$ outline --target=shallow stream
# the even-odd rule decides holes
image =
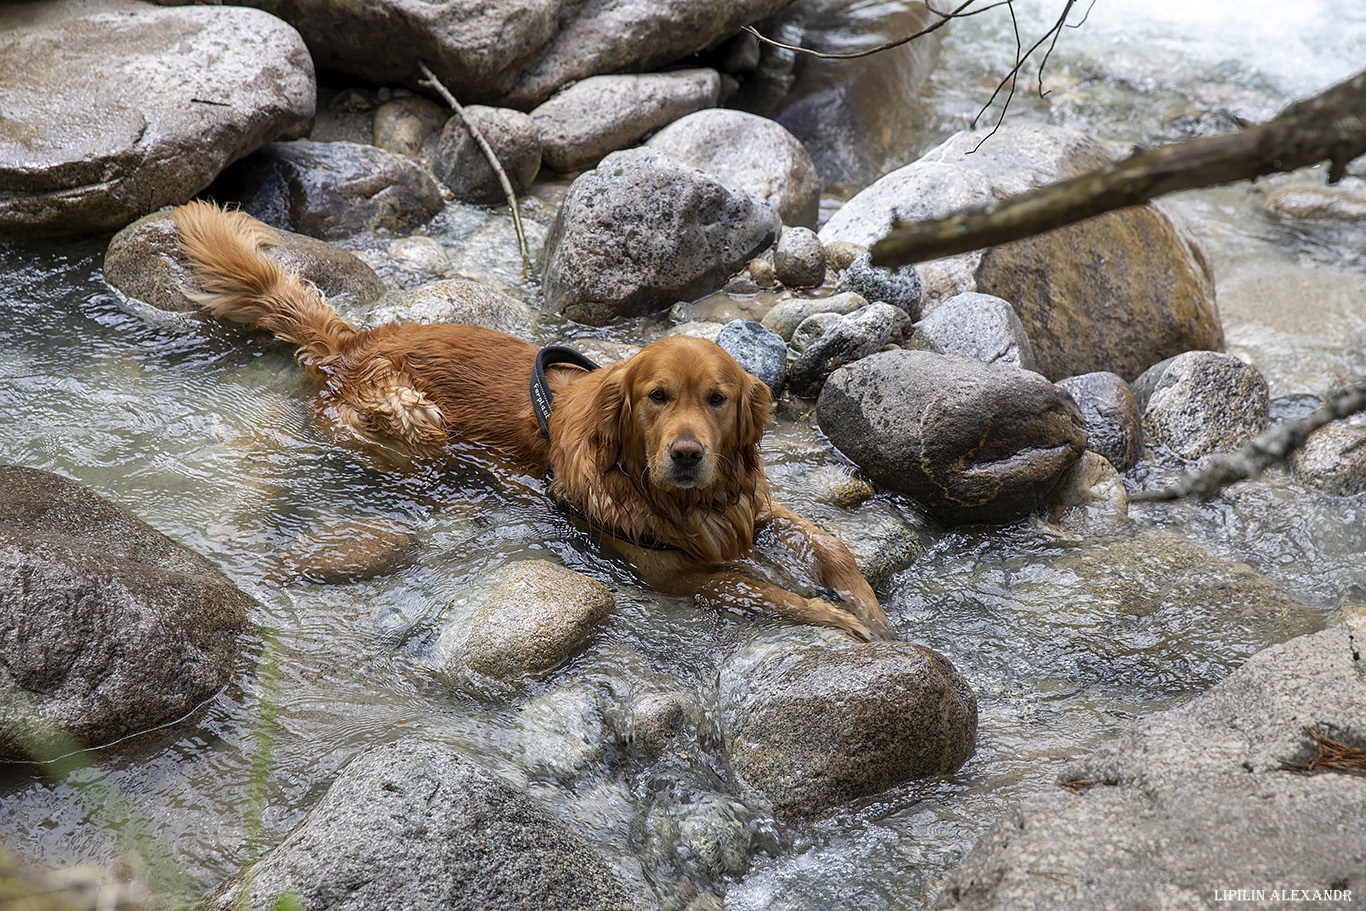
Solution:
[[[1264,646],[1330,624],[1345,607],[1366,603],[1366,496],[1329,497],[1276,471],[1211,503],[1133,506],[1129,522],[1027,523],[989,531],[929,534],[927,552],[878,590],[900,635],[943,651],[974,685],[982,710],[977,752],[955,776],[899,788],[806,825],[782,826],[755,808],[738,808],[757,852],[746,874],[702,870],[686,851],[660,850],[670,800],[693,800],[714,749],[703,724],[690,744],[698,756],[668,756],[644,768],[599,770],[564,755],[545,761],[528,743],[556,742],[563,718],[530,740],[543,704],[608,684],[628,660],[695,692],[710,716],[717,657],[758,620],[708,614],[641,589],[625,564],[592,547],[536,500],[514,498],[475,470],[382,474],[328,443],[310,424],[296,368],[285,349],[210,323],[139,316],[100,280],[104,240],[44,245],[0,241],[0,461],[56,471],[86,484],[214,562],[264,606],[255,622],[278,632],[281,658],[280,733],[271,759],[264,841],[272,845],[295,825],[352,755],[374,744],[416,735],[449,742],[530,790],[595,840],[628,872],[684,899],[690,879],[724,894],[727,909],[906,909],[927,906],[946,872],[1002,809],[1053,783],[1059,767],[1129,722],[1199,694]],[[1009,117],[1042,118],[1091,131],[1121,148],[1231,127],[1237,116],[1261,118],[1366,66],[1366,3],[1100,0],[1082,28],[1065,32],[1048,66],[1046,99],[1019,92]],[[32,766],[0,766],[0,843],[22,856],[56,862],[113,862],[122,854],[118,835],[146,822],[142,851],[166,856],[188,895],[212,889],[245,860],[244,813],[259,706],[256,677],[249,674],[181,725],[100,752],[78,782],[111,784],[125,801],[100,809]],[[1215,267],[1229,346],[1264,371],[1274,397],[1327,392],[1342,378],[1366,373],[1366,232],[1282,224],[1265,214],[1258,186],[1189,192],[1165,203],[1193,225]],[[536,557],[562,562],[615,588],[618,606],[596,642],[567,669],[516,700],[446,687],[425,662],[433,625],[446,607],[507,561]],[[785,405],[767,454],[783,500],[869,546],[887,525],[924,530],[908,504],[884,496],[851,510],[826,504],[810,481],[840,465],[801,403]],[[413,565],[384,579],[327,585],[291,577],[278,556],[316,530],[359,520],[402,521],[418,536]],[[971,118],[1014,55],[1007,17],[991,14],[951,30],[932,81],[930,146]],[[447,216],[444,238],[460,237],[460,259],[509,261],[507,237],[474,212]],[[1016,0],[1026,34],[1037,34],[1061,4]],[[1131,486],[1157,483],[1173,466],[1148,461],[1125,478]]]

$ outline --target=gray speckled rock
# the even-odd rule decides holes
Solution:
[[[910,265],[884,268],[871,265],[871,253],[864,253],[853,260],[841,276],[837,287],[838,291],[854,291],[870,301],[887,303],[902,310],[914,319],[918,316],[922,289],[921,282],[915,267]]]
[[[188,6],[173,8],[110,0],[78,4],[8,4],[0,8],[0,231],[67,233],[112,232],[163,206],[186,201],[209,184],[225,166],[271,140],[304,135],[314,114],[315,90],[312,61],[298,33],[277,19],[254,10],[228,6]]]
[[[0,760],[68,754],[73,745],[98,746],[181,719],[219,691],[234,672],[249,613],[257,605],[208,560],[186,549],[78,483],[48,472],[0,465],[0,644]]]
[[[608,615],[615,601],[604,585],[556,564],[538,560],[516,562],[496,573],[491,586],[467,603],[459,606],[442,631],[436,647],[435,660],[457,676],[467,669],[485,677],[516,685],[530,679],[541,679],[565,662]]]
[[[594,166],[608,153],[629,147],[651,132],[718,102],[721,76],[712,69],[691,69],[658,73],[597,76],[577,82],[533,110],[530,115],[539,131],[546,166],[560,172],[578,171]]]
[[[780,226],[775,210],[749,193],[737,191],[704,172],[682,166],[655,149],[638,149],[614,153],[573,182],[547,239],[543,286],[547,303],[573,321],[602,326],[618,318],[644,315],[719,289],[728,277],[774,241]]]
[[[848,314],[868,305],[868,301],[856,293],[846,292],[824,297],[794,297],[779,301],[763,316],[762,325],[790,342],[797,327],[806,319],[816,313]]]
[[[715,341],[749,372],[764,382],[776,397],[786,381],[787,367],[787,347],[782,338],[754,321],[737,319],[726,324],[716,336]]]
[[[533,803],[507,783],[440,744],[406,741],[370,749],[353,760],[289,836],[251,868],[252,897],[245,907],[268,910],[283,892],[295,892],[304,907],[351,911],[399,907],[416,911],[626,911],[638,906],[635,898],[594,849],[558,818]],[[224,911],[235,906],[239,881],[220,890],[212,903]]]
[[[820,426],[833,445],[860,466],[874,484],[915,497],[941,520],[954,523],[1013,521],[1048,503],[1061,477],[1084,452],[1086,433],[1082,416],[1070,396],[1037,374],[1016,368],[918,351],[879,352],[834,372],[821,391],[817,411]]]
[[[1315,486],[1332,495],[1347,496],[1366,491],[1366,426],[1336,423],[1321,428],[1309,436],[1303,448],[1295,454],[1291,463],[1293,473],[1298,479]]]
[[[826,275],[826,251],[813,230],[800,227],[788,227],[783,230],[774,251],[774,264],[776,277],[786,287],[799,289],[816,287],[824,283]]]
[[[992,295],[967,292],[945,300],[929,315],[915,324],[915,333],[907,347],[942,354],[968,357],[988,363],[1005,364],[1027,370],[1035,370],[1035,363],[1031,346],[1023,326],[1010,303]]]
[[[688,115],[661,130],[648,140],[647,145],[661,150],[683,163],[714,174],[734,186],[748,191],[769,202],[777,209],[784,224],[811,228],[815,226],[819,211],[821,184],[810,156],[800,141],[776,121],[741,111],[725,109],[709,109]]]
[[[1088,449],[1102,455],[1119,471],[1124,471],[1134,466],[1144,455],[1144,439],[1141,413],[1129,386],[1120,376],[1107,372],[1094,372],[1060,380],[1057,384],[1069,393],[1080,409],[1085,420],[1088,434]]]
[[[430,220],[443,206],[439,185],[429,171],[408,157],[371,146],[347,142],[322,142],[302,141],[270,143],[224,172],[209,190],[216,199],[240,201],[242,209],[272,226],[324,239],[340,239],[371,229],[406,234]]]
[[[763,795],[782,817],[816,817],[836,806],[916,778],[949,773],[966,761],[975,746],[978,704],[968,684],[947,659],[928,648],[900,641],[834,645],[819,641],[802,644],[783,640],[752,644],[722,667],[719,695],[727,753],[743,783]]]
[[[910,322],[903,310],[878,301],[837,318],[818,339],[801,352],[789,367],[789,385],[794,395],[805,397],[815,397],[828,376],[836,369],[879,351],[909,328]]]
[[[1260,903],[1295,902],[1287,890],[1336,890],[1305,905],[1346,911],[1366,888],[1366,842],[1348,836],[1366,815],[1366,778],[1348,773],[1303,774],[1285,766],[1306,764],[1315,753],[1306,726],[1360,744],[1366,709],[1366,685],[1344,625],[1265,649],[1208,692],[1182,706],[1142,720],[1086,758],[1066,765],[1057,780],[1095,782],[1078,795],[1059,787],[1041,792],[999,817],[949,878],[934,907],[943,911],[1030,911],[1108,908],[1119,910],[1221,907],[1220,890],[1264,889]],[[1366,630],[1356,627],[1357,650]]]
[[[123,294],[158,309],[173,312],[198,312],[200,307],[185,296],[184,289],[199,289],[179,250],[179,239],[170,211],[166,210],[147,216],[128,226],[113,237],[106,252],[103,272],[106,281]],[[373,302],[384,292],[384,284],[371,268],[353,254],[313,237],[267,227],[266,232],[274,243],[265,249],[266,255],[316,285],[334,306],[345,313]]]
[[[523,194],[533,183],[542,165],[542,140],[537,124],[525,113],[510,109],[472,105],[464,108],[466,115],[492,149],[516,194]],[[507,199],[500,180],[462,118],[456,115],[447,120],[442,130],[433,164],[435,174],[457,199],[478,204],[502,203]]]
[[[1133,383],[1133,393],[1142,412],[1143,430],[1150,441],[1163,444],[1183,459],[1195,459],[1213,452],[1234,451],[1266,427],[1269,410],[1268,384],[1257,370],[1234,356],[1212,351],[1191,351],[1155,364]]]

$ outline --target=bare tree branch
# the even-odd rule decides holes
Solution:
[[[418,83],[427,86],[438,92],[461,119],[479,146],[497,176],[510,208],[523,264],[523,277],[529,281],[532,276],[531,256],[522,223],[518,203],[511,182],[493,150],[467,114],[464,108],[424,62],[419,60],[418,64],[425,78]]]
[[[1153,491],[1143,491],[1129,495],[1132,501],[1168,501],[1194,496],[1208,499],[1230,484],[1257,477],[1267,468],[1285,460],[1302,447],[1310,434],[1331,422],[1366,410],[1366,376],[1356,380],[1329,396],[1322,406],[1303,419],[1285,422],[1262,433],[1237,452],[1213,457],[1202,471],[1184,475],[1169,487]]]
[[[1271,173],[1292,170],[1326,160],[1331,162],[1329,182],[1340,180],[1349,161],[1366,152],[1366,71],[1316,96],[1294,103],[1269,122],[1230,134],[1203,138],[1136,153],[1123,160],[1081,176],[1006,200],[962,210],[938,221],[896,222],[887,237],[872,246],[873,263],[884,267],[924,261],[1028,237],[1116,209],[1138,204],[1174,191],[1249,179]]]

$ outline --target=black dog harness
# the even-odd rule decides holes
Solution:
[[[549,420],[553,404],[553,398],[545,373],[546,367],[557,364],[569,364],[590,371],[599,369],[600,365],[573,349],[562,346],[547,346],[540,349],[535,359],[530,382],[530,397],[540,430],[545,437],[549,439]],[[595,531],[645,549],[656,551],[678,551],[679,547],[663,542],[651,535],[646,535],[638,539],[616,529],[605,528],[595,523],[585,514],[569,502],[556,499],[556,504],[585,526],[590,533]],[[553,464],[547,470],[547,480],[553,478]]]

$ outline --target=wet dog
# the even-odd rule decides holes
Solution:
[[[664,592],[693,595],[709,606],[770,613],[790,620],[839,628],[862,640],[890,635],[886,617],[846,547],[838,539],[773,501],[757,446],[772,417],[769,390],[712,341],[682,337],[657,340],[628,360],[592,371],[574,363],[543,366],[544,388],[554,401],[543,431],[531,393],[540,348],[516,337],[473,325],[395,323],[358,331],[343,321],[318,290],[265,255],[271,236],[266,226],[245,214],[194,201],[174,212],[181,247],[200,289],[189,294],[210,315],[266,330],[297,348],[296,357],[321,382],[314,413],[336,437],[412,458],[441,458],[461,439],[493,448],[520,471],[547,476],[550,495],[633,562],[647,584]],[[738,564],[752,552],[756,531],[766,525],[797,553],[807,555],[830,598],[809,598],[746,574]]]

